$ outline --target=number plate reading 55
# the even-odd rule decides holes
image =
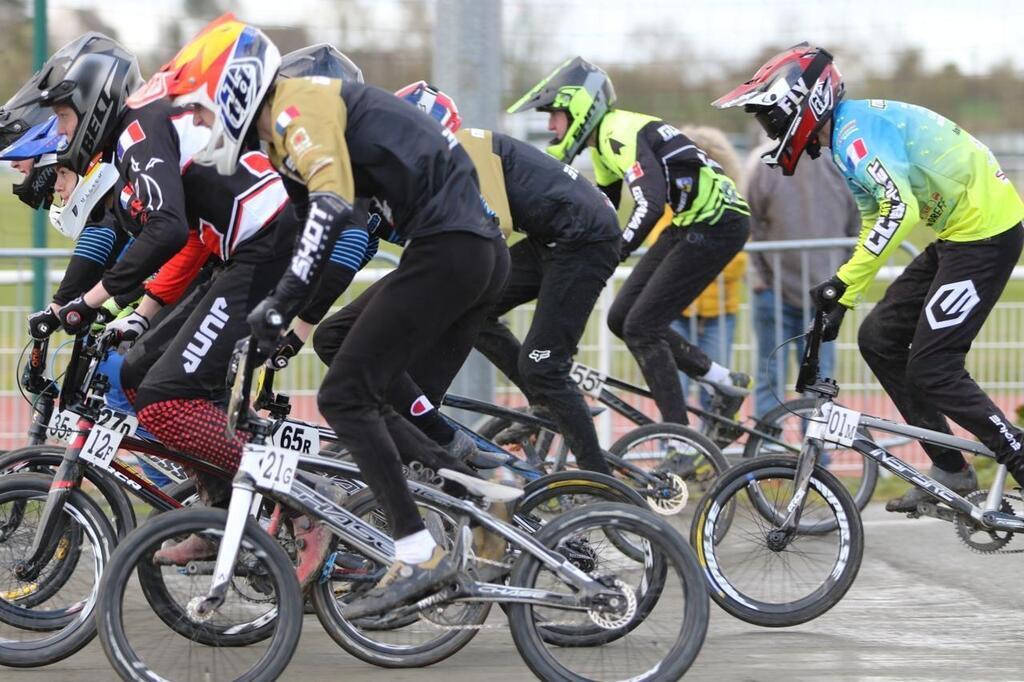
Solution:
[[[830,403],[831,408],[826,412],[821,437],[825,441],[845,446],[851,446],[855,440],[861,414],[860,412],[841,407]]]
[[[258,487],[271,489],[284,493],[290,492],[300,456],[297,452],[285,450],[273,446],[252,444],[245,446],[240,468],[254,478]]]
[[[599,370],[587,366],[574,361],[570,371],[570,376],[582,392],[590,395],[596,398],[600,397],[601,392],[605,385],[606,375]]]

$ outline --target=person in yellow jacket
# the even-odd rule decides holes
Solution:
[[[680,318],[672,323],[672,329],[684,337],[694,339],[697,345],[713,361],[725,366],[730,366],[731,352],[740,300],[740,290],[747,263],[747,255],[742,250],[734,257],[720,274],[698,297],[694,302],[681,312]],[[686,126],[679,129],[721,166],[727,176],[737,181],[742,177],[741,165],[735,150],[722,131],[711,126]],[[654,242],[660,234],[671,222],[673,215],[671,208],[667,208],[652,232],[647,245]],[[712,392],[702,387],[700,391],[700,405],[706,412],[712,409]],[[687,376],[680,371],[680,379],[683,385],[684,394],[689,393]]]

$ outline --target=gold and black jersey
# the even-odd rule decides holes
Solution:
[[[337,195],[351,205],[357,198],[375,198],[403,241],[444,232],[467,231],[490,237],[499,235],[495,220],[482,199],[474,166],[454,136],[430,118],[390,93],[372,86],[318,77],[282,80],[274,89],[271,106],[273,137],[271,156],[274,166],[282,173],[305,186],[309,193],[325,192]]]
[[[463,128],[456,135],[475,165],[485,199],[498,218],[503,234],[515,230],[547,243],[579,244],[620,238],[615,210],[604,195],[575,169],[558,161],[529,144],[503,134],[476,128]]]

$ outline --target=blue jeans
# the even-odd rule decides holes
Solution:
[[[736,315],[731,313],[718,317],[698,317],[696,323],[696,344],[713,362],[728,367],[731,361],[731,351],[735,333]],[[691,318],[681,317],[671,322],[671,329],[685,338],[693,338]],[[704,411],[710,411],[712,396],[702,385],[699,390],[699,404]],[[689,385],[687,374],[679,372],[680,379],[684,396],[688,394]]]
[[[776,296],[772,289],[753,293],[752,301],[754,326],[758,344],[758,359],[755,396],[755,412],[760,417],[778,404],[775,394],[784,399],[785,388],[784,383],[789,375],[789,360],[791,349],[795,352],[796,362],[801,361],[805,345],[803,336],[810,322],[805,322],[803,308],[781,302],[781,338],[777,337],[775,314]],[[822,345],[819,356],[820,375],[832,377],[835,365],[835,344],[831,342]],[[800,339],[795,343],[780,349],[770,361],[769,356],[778,344],[785,340],[799,335]]]

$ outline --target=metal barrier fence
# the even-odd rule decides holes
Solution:
[[[0,266],[0,281],[14,286],[0,286],[0,449],[22,445],[30,411],[18,392],[17,363],[26,343],[25,318],[30,311],[31,293],[23,272],[31,272],[27,259],[40,254],[52,259],[49,277],[59,279],[67,251],[51,249],[45,251],[0,249]],[[984,389],[1012,416],[1024,396],[1024,373],[1021,366],[1024,355],[1024,296],[1020,296],[1014,283],[1024,280],[1024,271],[1015,272],[1007,291],[995,308],[968,357],[968,368]],[[856,327],[873,305],[865,303],[847,315],[837,346],[836,378],[840,381],[842,402],[879,416],[898,418],[895,410],[860,357],[856,347]],[[614,376],[643,386],[643,377],[627,349],[609,331],[604,320],[616,293],[632,268],[620,266],[599,299],[580,344],[577,359]],[[304,349],[275,384],[292,396],[294,415],[316,420],[315,394],[325,369],[310,349]],[[736,332],[731,354],[731,368],[756,376],[757,346],[753,330],[748,284],[745,288],[736,318]],[[776,259],[786,250],[800,250],[803,272],[818,249],[853,246],[851,239],[749,243],[746,251],[773,254]],[[609,444],[632,425],[606,413],[597,419],[602,443]],[[389,270],[371,266],[358,274],[353,285],[338,305],[344,304]],[[495,384],[494,400],[507,404],[524,404],[523,396],[499,374]],[[507,318],[514,332],[522,339],[532,317],[532,306],[526,304],[515,311]],[[893,259],[897,262],[883,269],[878,278],[881,282],[891,281],[909,258],[905,255]],[[649,414],[658,414],[650,401],[626,395],[622,396]],[[785,385],[791,389],[796,363],[790,361],[790,375]],[[748,400],[740,414],[751,415],[753,402]],[[395,260],[390,254],[381,254],[381,258]],[[908,245],[907,255],[914,255]]]

